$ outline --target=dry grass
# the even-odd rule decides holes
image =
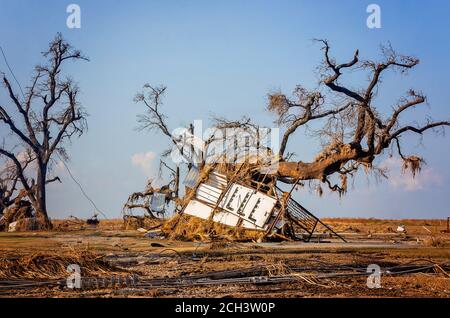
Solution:
[[[270,260],[266,259],[267,264],[265,266],[270,277],[283,275],[287,275],[292,274],[292,272],[290,268],[286,265],[285,261],[281,260]]]
[[[430,236],[424,239],[423,242],[424,246],[433,247],[445,247],[446,243],[446,239],[444,236],[440,235],[430,235]]]
[[[207,221],[196,217],[184,215],[176,215],[165,222],[162,228],[162,232],[166,234],[171,239],[185,241],[214,241],[218,240],[231,241],[257,241],[263,238],[264,233],[260,231],[256,231],[246,230],[242,228],[228,226],[211,221]]]
[[[108,231],[120,231],[124,230],[124,223],[123,219],[99,219],[99,224],[95,226],[93,225],[88,225],[84,219],[80,219],[73,217],[66,219],[56,219],[52,220],[53,227],[53,231],[60,232],[64,232],[81,231],[91,229],[103,230]]]
[[[145,216],[135,216],[127,215],[125,216],[124,217],[123,224],[123,228],[126,230],[136,230],[140,228],[149,229],[153,228],[159,225],[163,222],[160,220]]]
[[[83,275],[92,276],[97,276],[103,274],[109,274],[112,272],[118,272],[119,270],[113,267],[103,260],[103,257],[94,254],[88,251],[78,251],[74,250],[63,254],[57,254],[49,252],[38,252],[27,255],[14,256],[8,255],[4,255],[0,256],[0,279],[14,278],[27,279],[54,279],[68,277],[67,266],[71,264],[79,264]]]
[[[447,221],[443,219],[405,219],[397,220],[368,218],[323,218],[322,221],[329,225],[338,232],[362,233],[396,233],[396,230],[399,225],[405,225],[408,234],[413,235],[429,235],[431,231],[434,234],[440,233],[441,231],[446,229]],[[320,232],[322,228],[318,226],[317,230]]]

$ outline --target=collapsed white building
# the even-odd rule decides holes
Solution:
[[[214,170],[210,171],[205,179],[200,180],[199,171],[194,168],[189,171],[184,183],[191,191],[195,191],[180,212],[206,220],[211,220],[215,222],[234,227],[241,227],[246,229],[263,231],[268,235],[278,232],[288,223],[295,229],[294,236],[308,242],[312,237],[319,224],[344,241],[346,240],[308,211],[291,197],[291,192],[284,192],[275,187],[275,191],[266,191],[262,188],[250,186],[238,180],[229,180],[226,175]]]

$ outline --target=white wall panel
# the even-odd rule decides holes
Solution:
[[[231,226],[236,226],[239,220],[239,217],[234,215],[230,213],[225,211],[223,211],[215,213],[213,219],[215,222]]]
[[[212,212],[213,209],[207,205],[195,200],[191,200],[186,207],[184,211],[184,213],[201,218],[207,220],[210,216]]]

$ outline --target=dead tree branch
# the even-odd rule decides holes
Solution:
[[[24,174],[24,170],[16,153],[9,151],[4,146],[0,150],[0,154],[13,162],[16,167],[20,182],[36,212],[49,228],[51,225],[48,217],[46,201],[46,185],[50,182],[58,180],[60,178],[47,179],[47,174],[49,170],[49,163],[55,151],[65,155],[64,143],[71,140],[72,136],[80,136],[87,129],[86,120],[86,114],[78,101],[79,89],[72,79],[62,76],[62,68],[68,61],[87,60],[80,51],[75,49],[58,34],[50,43],[48,49],[42,54],[47,63],[36,66],[35,71],[31,84],[21,99],[15,92],[5,74],[2,79],[9,96],[11,106],[0,104],[0,120],[11,132],[16,139],[16,145],[23,144],[32,151],[35,159],[35,179],[27,179]]]
[[[414,167],[413,175],[424,159],[416,155],[405,156],[401,153],[400,137],[407,132],[422,134],[426,131],[450,125],[449,121],[428,121],[423,125],[402,125],[399,120],[402,113],[426,102],[426,96],[411,89],[400,101],[389,116],[383,116],[376,105],[376,96],[382,81],[383,74],[389,70],[396,71],[405,74],[419,64],[418,58],[398,54],[390,44],[381,48],[382,56],[381,61],[360,61],[358,49],[348,62],[340,64],[330,55],[331,48],[327,40],[317,40],[322,46],[324,57],[321,73],[321,83],[328,91],[309,91],[298,85],[294,92],[295,101],[280,93],[269,94],[268,110],[276,115],[276,123],[287,126],[281,144],[278,176],[284,180],[320,180],[326,183],[332,191],[344,192],[342,186],[332,185],[327,177],[336,173],[342,176],[353,175],[359,167],[372,168],[374,159],[382,154],[394,141],[406,166]],[[315,120],[326,120],[322,129],[317,130],[320,136],[328,136],[328,144],[312,162],[286,162],[283,157],[289,139],[298,128],[311,124]],[[369,79],[367,86],[357,89],[353,89],[345,85],[342,80],[346,71],[362,70],[368,73]]]

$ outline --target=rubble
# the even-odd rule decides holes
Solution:
[[[19,198],[15,200],[13,205],[4,210],[4,213],[0,219],[0,231],[16,232],[17,231],[33,231],[38,230],[42,228],[42,222],[36,217],[31,204],[29,201]]]
[[[161,230],[150,230],[152,231],[147,231],[144,235],[144,237],[151,238],[164,238],[164,235]]]
[[[8,225],[8,232],[15,232],[16,230],[17,221],[15,222],[13,222]]]
[[[26,279],[67,278],[67,266],[70,264],[81,264],[84,274],[89,275],[98,275],[107,273],[123,271],[105,261],[103,257],[84,250],[70,250],[56,255],[51,252],[34,253],[29,255],[25,255],[18,257],[11,257],[8,255],[0,255],[0,279],[9,279],[13,278]]]
[[[144,216],[132,215],[127,215],[127,214],[123,216],[124,225],[124,229],[127,230],[136,230],[139,228],[143,228],[148,230],[155,227],[156,226],[161,226],[162,221],[145,215]]]
[[[406,233],[406,229],[404,225],[399,225],[397,228],[397,233]]]
[[[204,166],[200,171],[194,167],[189,171],[185,180],[186,192],[181,202],[179,211],[169,220],[165,222],[162,228],[163,235],[173,239],[191,241],[209,241],[220,240],[261,242],[265,240],[298,240],[309,241],[319,225],[329,233],[345,241],[342,237],[321,221],[292,198],[291,194],[296,184],[287,193],[276,186],[276,179],[267,175],[263,176],[259,175],[255,177],[254,166],[245,164],[239,166],[215,165]],[[124,219],[125,223],[135,222],[141,225],[145,217],[125,215]]]
[[[36,217],[33,217],[29,218],[24,218],[14,222],[10,223],[9,224],[8,228],[8,232],[25,231],[34,231],[39,229],[39,221]]]
[[[98,219],[98,215],[96,214],[95,213],[92,217],[86,220],[86,224],[89,225],[96,226],[101,222]]]

